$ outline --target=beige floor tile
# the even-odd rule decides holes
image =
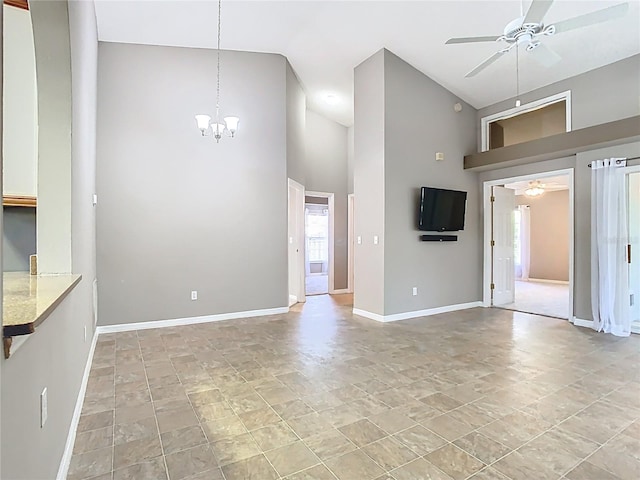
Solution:
[[[384,474],[384,470],[380,467],[368,456],[361,450],[357,450],[338,457],[335,457],[325,462],[325,464],[335,475],[340,480],[372,480]]]
[[[589,462],[623,479],[635,479],[640,478],[640,455],[639,443],[634,439],[630,437],[626,437],[627,440],[619,441],[613,441],[605,445],[588,458]]]
[[[132,441],[149,437],[158,437],[158,429],[155,417],[148,417],[137,421],[129,423],[122,423],[115,425],[113,430],[114,434],[113,436],[114,444],[118,445]]]
[[[160,433],[163,433],[182,428],[198,424],[198,419],[191,407],[180,408],[158,412],[156,416]]]
[[[225,400],[220,402],[202,405],[196,405],[193,407],[198,419],[202,422],[210,421],[229,416],[235,415],[233,410]]]
[[[115,470],[113,473],[113,480],[139,480],[143,479],[166,480],[167,476],[163,457],[158,457],[151,460]]]
[[[341,433],[337,430],[333,430],[306,438],[304,442],[314,454],[324,461],[330,458],[347,453],[356,449],[356,446],[351,442]]]
[[[81,415],[78,426],[77,431],[82,432],[108,427],[113,425],[114,417],[114,411],[112,410],[91,414],[85,415]]]
[[[112,447],[105,448],[94,450],[76,455],[73,455],[67,476],[68,480],[80,480],[100,475],[111,471],[112,467],[112,455],[113,451]]]
[[[583,461],[566,475],[566,478],[570,480],[585,480],[589,479],[602,480],[622,480],[621,478],[596,466],[588,461]]]
[[[266,426],[252,431],[251,434],[262,451],[268,451],[294,442],[300,439],[298,437],[286,423],[281,421],[281,422]]]
[[[517,448],[549,428],[551,424],[530,415],[520,412],[516,412],[483,427],[478,430],[482,434],[513,449]]]
[[[486,464],[491,464],[511,451],[511,449],[477,432],[472,432],[464,437],[460,438],[453,443],[473,456]]]
[[[335,480],[335,476],[323,465],[317,465],[311,468],[297,473],[290,476],[286,477],[286,480]]]
[[[270,406],[256,410],[239,414],[238,416],[248,430],[251,431],[281,422],[281,418]]]
[[[401,467],[390,472],[394,479],[399,480],[452,480],[452,478],[434,465],[427,461],[423,458],[419,458],[402,467]]]
[[[304,416],[315,412],[311,407],[307,405],[300,399],[296,399],[288,402],[273,405],[273,408],[283,419],[288,421],[289,419]]]
[[[421,456],[431,452],[439,448],[448,442],[442,438],[421,425],[416,425],[416,426],[395,434],[394,438],[398,440],[417,454]]]
[[[480,461],[454,445],[448,444],[425,456],[425,459],[450,476],[455,480],[463,480],[482,469],[485,465]]]
[[[211,443],[211,448],[220,466],[246,459],[261,453],[261,450],[250,433],[245,433],[240,435],[227,437]]]
[[[196,425],[166,432],[161,434],[161,441],[165,455],[208,443],[200,425]]]
[[[398,432],[412,427],[416,425],[415,421],[404,415],[400,409],[393,409],[383,413],[369,417],[369,420],[388,434],[394,434]]]
[[[419,400],[431,407],[444,413],[449,412],[449,411],[461,406],[463,403],[448,396],[442,393],[436,393],[422,398]]]
[[[474,428],[457,421],[448,414],[444,414],[434,418],[429,419],[421,423],[430,430],[449,441],[453,441],[471,432]]]
[[[92,450],[101,449],[112,446],[113,444],[113,427],[105,427],[103,428],[89,431],[77,434],[74,445],[73,454],[85,453]]]
[[[338,430],[357,446],[361,447],[368,444],[383,438],[388,434],[367,419],[364,419],[339,428]]]
[[[265,453],[266,456],[280,476],[287,476],[300,471],[320,463],[319,459],[312,452],[303,442],[299,441],[276,449]]]
[[[518,451],[514,451],[491,466],[513,480],[530,480],[535,478],[537,480],[558,480],[558,475],[550,469],[546,467],[546,465],[535,460],[522,455]]]
[[[382,439],[367,445],[362,448],[363,451],[385,470],[388,471],[406,464],[417,458],[419,456],[397,440],[391,437],[386,437]]]
[[[229,464],[221,468],[227,480],[277,480],[279,477],[264,455],[258,455],[253,457]]]
[[[114,454],[113,467],[116,469],[143,462],[162,455],[160,440],[157,435],[154,437],[148,437],[114,446]]]
[[[218,465],[213,453],[208,445],[202,445],[190,449],[184,450],[165,456],[170,480],[180,480],[210,471],[217,472]],[[204,474],[204,478],[212,478],[215,474],[214,472],[209,476]]]
[[[486,468],[471,476],[468,480],[510,480],[510,479],[498,471],[490,467],[486,467]]]
[[[130,423],[154,416],[154,409],[152,404],[148,403],[146,404],[130,407],[120,407],[115,410],[115,421],[117,424],[124,423]]]
[[[303,416],[286,420],[288,424],[301,439],[324,432],[333,430],[333,426],[323,419],[319,414],[314,412]]]

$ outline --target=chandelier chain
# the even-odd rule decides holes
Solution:
[[[216,123],[219,124],[219,111],[220,89],[220,54],[221,32],[221,0],[218,0],[218,13],[217,36],[217,77],[216,100]]]

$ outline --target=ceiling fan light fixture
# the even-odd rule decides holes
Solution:
[[[525,195],[531,197],[536,197],[540,196],[545,192],[544,185],[540,183],[541,182],[536,180],[529,183],[529,185],[527,189],[525,189]]]

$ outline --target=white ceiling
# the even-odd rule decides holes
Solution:
[[[497,50],[495,43],[444,45],[449,37],[501,34],[505,25],[520,14],[519,0],[415,1],[313,1],[222,0],[222,49],[278,53],[288,58],[303,84],[310,108],[347,126],[353,123],[353,68],[384,46],[476,108],[481,108],[515,95],[515,52],[511,52],[474,78],[465,78],[466,73]],[[215,48],[217,2],[186,0],[95,0],[100,41],[208,48]],[[551,68],[542,68],[525,53],[520,54],[520,91],[526,92],[640,53],[640,0],[631,0],[627,17],[542,39],[544,43],[563,57],[563,61]],[[617,4],[624,0],[587,1],[556,0],[544,18],[547,24]],[[325,101],[328,94],[335,96],[333,105]],[[525,13],[531,0],[524,0]]]
[[[561,176],[541,177],[537,179],[543,186],[546,191],[554,191],[569,190],[569,175],[563,175]],[[529,181],[521,181],[503,185],[507,188],[515,190],[515,195],[523,195],[530,182],[535,180]]]

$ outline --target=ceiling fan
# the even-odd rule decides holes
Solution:
[[[543,19],[554,0],[533,0],[526,15],[520,16],[507,24],[502,35],[454,38],[449,39],[445,44],[455,44],[489,42],[496,41],[506,45],[468,73],[465,77],[473,77],[518,45],[526,45],[526,51],[535,52],[534,57],[544,66],[550,66],[558,62],[561,58],[558,54],[541,43],[540,37],[554,35],[568,31],[615,19],[624,16],[627,12],[629,7],[628,3],[623,3],[582,15],[551,24],[544,24]]]

